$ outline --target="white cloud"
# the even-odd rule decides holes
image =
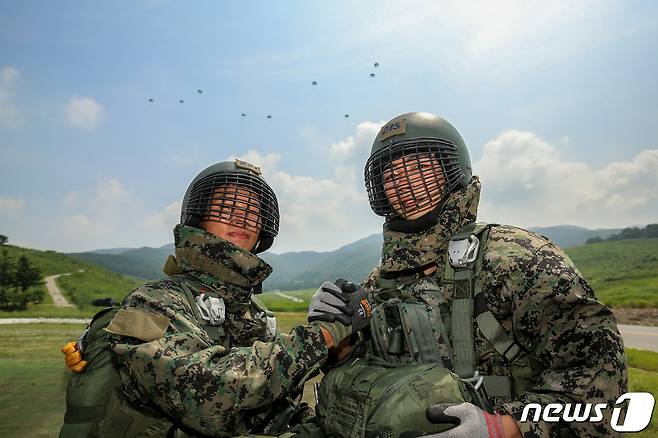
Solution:
[[[568,54],[586,50],[601,40],[614,38],[626,30],[614,26],[620,7],[616,2],[587,0],[581,1],[559,0],[548,2],[531,2],[520,0],[489,1],[485,0],[464,0],[433,2],[414,0],[403,2],[389,0],[370,4],[353,5],[353,14],[346,19],[345,45],[354,45],[353,41],[365,42],[375,50],[385,46],[385,51],[379,50],[378,58],[383,65],[404,62],[417,62],[421,59],[439,74],[458,80],[477,75],[491,80],[492,76],[505,75],[537,66],[543,67]]]
[[[376,122],[365,121],[357,125],[356,130],[356,134],[345,139],[332,144],[330,147],[330,156],[335,159],[349,158],[357,152],[369,151],[373,141],[380,129],[385,123],[384,121]]]
[[[130,195],[120,182],[115,179],[106,179],[99,182],[87,192],[86,197],[89,211],[97,221],[113,221],[122,216],[123,211],[130,208],[132,199]]]
[[[17,216],[23,211],[25,204],[24,200],[20,198],[0,197],[0,216]]]
[[[63,205],[68,208],[73,208],[77,206],[79,201],[80,193],[77,191],[70,191],[65,194],[63,200]]]
[[[175,201],[164,207],[161,211],[147,216],[144,220],[144,225],[148,228],[157,228],[164,229],[168,234],[175,224],[179,223],[180,218],[182,201]]]
[[[485,144],[482,157],[473,164],[483,183],[480,216],[485,221],[531,226],[570,224],[592,227],[618,227],[656,222],[658,216],[658,149],[646,150],[625,161],[614,162],[596,170],[586,163],[570,161],[561,157],[557,148],[531,132],[507,130]],[[349,162],[343,154],[330,161],[331,145],[327,146],[327,164],[334,167],[328,176],[295,174],[285,170],[286,157],[278,153],[263,154],[253,149],[238,157],[261,167],[264,177],[277,194],[281,212],[281,230],[273,248],[274,252],[309,250],[322,251],[331,250],[381,230],[382,219],[370,210],[361,175],[363,160],[352,155],[367,154],[366,134],[359,135],[359,128],[374,134],[377,124],[362,123],[355,127]],[[0,197],[0,217],[4,217],[5,233],[17,241],[26,238],[43,248],[76,251],[105,247],[160,245],[171,240],[171,227],[179,221],[180,201],[161,204],[159,209],[151,209],[117,178],[106,178],[86,189],[69,191],[43,207],[53,213],[44,225],[40,216],[22,217],[26,202],[18,197]],[[24,229],[30,229],[30,235],[22,235]]]
[[[92,98],[88,97],[76,96],[71,97],[71,98],[64,108],[65,115],[67,120],[71,126],[85,130],[90,131],[94,130],[101,122],[105,115],[105,110],[102,105],[101,105]]]
[[[172,156],[172,161],[176,164],[182,167],[188,167],[192,166],[201,168],[209,162],[208,157],[206,153],[197,148],[191,150],[187,146],[185,153],[177,153]]]
[[[567,0],[548,2],[529,2],[521,0],[507,0],[492,2],[484,0],[462,1],[447,2],[441,9],[436,4],[432,11],[435,17],[441,16],[447,18],[446,22],[450,22],[465,38],[465,44],[472,55],[477,56],[490,53],[504,48],[509,45],[540,37],[544,34],[551,34],[556,27],[567,25],[587,11],[586,2],[572,2]]]
[[[69,216],[65,216],[61,224],[61,227],[65,235],[75,236],[79,239],[84,239],[86,243],[96,241],[103,237],[112,235],[112,225],[104,221],[100,221],[94,218],[91,218],[84,214],[76,214]]]
[[[260,167],[261,171],[265,174],[270,174],[275,172],[282,158],[281,154],[275,153],[266,154],[265,156],[254,150],[250,150],[245,154],[238,156],[233,155],[226,160],[233,160],[237,158]]]
[[[5,66],[0,71],[0,125],[12,128],[19,127],[22,123],[22,119],[19,110],[13,101],[13,97],[20,74],[18,70],[10,66]]]
[[[658,216],[658,149],[643,151],[631,160],[611,163],[601,169],[595,170],[585,163],[568,161],[561,158],[555,147],[530,132],[508,130],[486,144],[482,158],[474,166],[475,173],[482,177],[483,187],[480,212],[483,219],[529,226],[572,224],[590,227],[617,227],[655,222]]]
[[[126,191],[121,183],[115,179],[108,179],[98,183],[95,187],[94,190],[96,201],[100,202],[103,204],[114,203],[123,199],[126,195]]]
[[[251,150],[238,158],[261,167],[264,177],[276,193],[279,203],[281,220],[279,236],[276,240],[272,251],[279,252],[309,250],[321,251],[334,249],[378,231],[380,220],[370,212],[368,201],[359,176],[360,172],[356,166],[336,166],[332,178],[320,178],[312,176],[295,175],[280,169],[279,165],[283,162],[283,156],[274,153],[263,155],[256,151]]]

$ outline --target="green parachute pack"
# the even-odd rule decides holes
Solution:
[[[66,411],[63,425],[60,431],[59,438],[89,437],[93,424],[103,415],[111,391],[121,387],[121,382],[108,344],[107,333],[104,329],[111,321],[118,311],[118,307],[111,307],[98,311],[77,343],[83,345],[84,357],[88,365],[82,373],[71,373],[66,392]]]
[[[175,432],[179,436],[183,436],[170,423],[162,421],[162,417],[159,413],[127,403],[121,394],[122,384],[114,355],[110,349],[107,328],[121,307],[116,306],[101,310],[93,318],[80,338],[78,343],[84,359],[88,364],[82,373],[71,373],[66,392],[66,411],[62,428],[60,429],[59,438],[106,437],[133,436],[138,432],[161,436]],[[168,281],[175,281],[180,285],[197,321],[214,341],[218,341],[223,338],[224,332],[222,326],[210,325],[203,317],[197,303],[198,291],[202,284],[193,282],[191,287],[189,278],[176,275],[168,277]],[[252,298],[252,303],[267,319],[269,330],[276,331],[274,315]],[[115,413],[109,421],[102,421],[110,410]]]
[[[481,271],[483,247],[486,243],[491,224],[471,223],[455,234],[450,241],[445,276],[446,281],[454,284],[454,295],[450,307],[451,321],[443,322],[435,317],[438,311],[406,294],[394,281],[381,278],[378,296],[386,299],[373,309],[369,330],[370,339],[365,354],[328,371],[318,388],[316,412],[319,423],[328,435],[345,438],[374,437],[410,437],[445,431],[455,426],[454,418],[428,415],[428,408],[435,404],[455,404],[470,402],[489,412],[493,410],[490,401],[494,398],[509,400],[512,394],[521,393],[531,380],[524,378],[531,373],[527,356],[486,307],[478,278]],[[473,320],[478,328],[499,354],[503,355],[510,365],[512,376],[494,376],[480,375],[475,366]],[[439,334],[445,334],[452,342],[452,371],[444,365],[436,340]],[[409,354],[399,355],[403,349]]]

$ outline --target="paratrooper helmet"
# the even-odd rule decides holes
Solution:
[[[248,226],[260,229],[258,241],[253,251],[255,253],[262,252],[270,248],[279,229],[279,210],[276,195],[261,175],[260,168],[249,163],[237,159],[233,161],[228,161],[217,163],[201,171],[190,184],[183,198],[180,223],[198,228],[202,219],[230,224],[234,223],[231,214],[238,215]],[[222,187],[234,187],[242,189],[248,198],[247,202],[237,202],[237,191],[227,190],[217,190]],[[259,213],[254,215],[256,208]]]
[[[436,221],[441,202],[451,193],[468,185],[473,180],[470,159],[466,145],[458,131],[444,119],[433,114],[420,112],[404,114],[394,118],[382,127],[375,139],[364,170],[365,183],[371,207],[376,214],[385,217],[388,223],[413,222],[423,226]],[[405,201],[394,207],[389,201],[384,179],[386,172],[391,172],[392,164],[400,159],[404,166],[416,165],[424,170],[412,176],[407,175],[394,189],[397,196]],[[409,209],[423,210],[439,200],[439,205],[420,218],[404,221],[402,217]],[[429,190],[435,187],[440,178],[442,190]],[[413,191],[409,189],[412,184],[416,187]],[[409,228],[410,224],[402,228]]]

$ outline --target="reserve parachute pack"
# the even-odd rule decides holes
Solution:
[[[316,407],[316,414],[328,436],[336,436],[345,438],[418,436],[422,434],[442,432],[455,426],[447,418],[445,422],[431,423],[426,414],[429,405],[440,402],[451,404],[458,404],[466,401],[481,405],[476,391],[456,375],[441,365],[429,363],[391,363],[374,356],[366,354],[328,372],[324,377],[318,391],[318,403]]]
[[[101,310],[95,315],[78,341],[78,347],[87,365],[81,373],[71,372],[66,393],[66,411],[59,438],[106,437],[134,436],[131,431],[137,432],[150,428],[172,427],[161,416],[154,412],[129,405],[123,401],[121,393],[122,385],[116,361],[109,345],[108,332],[105,330],[120,309],[119,305]],[[215,342],[225,338],[222,325],[226,309],[222,299],[210,296],[203,297],[197,292],[203,284],[193,281],[194,288],[189,286],[190,279],[176,275],[167,278],[178,283],[181,287],[197,321]],[[260,312],[257,316],[266,321],[268,338],[276,332],[276,321],[273,314],[266,309],[253,298],[251,304]],[[113,424],[101,424],[109,409],[120,413],[122,418],[112,418]],[[169,432],[175,432],[175,425]]]
[[[453,298],[449,304],[428,281],[426,293],[431,294],[438,305],[432,306],[419,301],[391,279],[380,278],[377,294],[378,304],[373,310],[369,328],[369,339],[365,355],[328,371],[318,389],[317,416],[328,435],[346,438],[416,436],[444,431],[455,426],[448,418],[428,420],[427,409],[434,404],[455,404],[470,402],[492,414],[492,399],[508,400],[524,386],[506,376],[485,376],[478,373],[475,364],[473,321],[495,350],[514,368],[521,370],[527,366],[527,356],[486,307],[479,279],[481,273],[483,253],[491,225],[472,222],[456,233],[449,242],[444,281],[453,287]],[[439,338],[452,341],[438,343]]]

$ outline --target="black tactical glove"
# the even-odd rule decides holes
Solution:
[[[310,302],[308,316],[308,322],[312,321],[339,322],[346,326],[351,326],[353,332],[357,332],[368,326],[371,313],[371,305],[366,291],[361,287],[342,279],[338,279],[335,283],[325,282],[315,293],[312,297]]]

